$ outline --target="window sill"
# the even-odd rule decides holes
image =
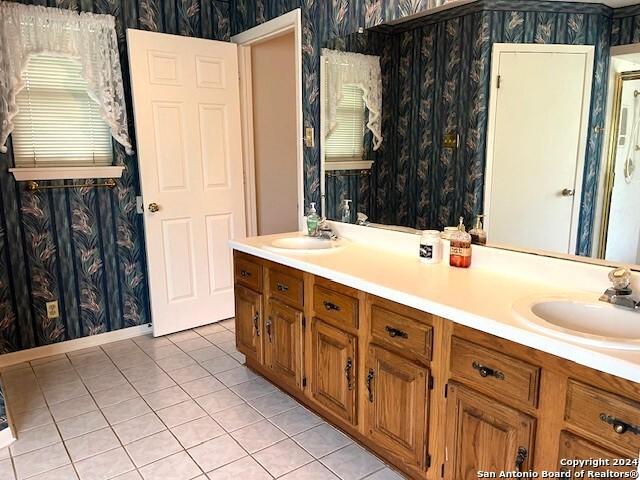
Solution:
[[[12,173],[17,181],[52,180],[81,179],[108,178],[121,178],[125,166],[89,166],[87,167],[22,167],[10,168],[8,172]]]
[[[341,161],[337,162],[325,161],[325,171],[346,170],[367,170],[372,168],[373,161]]]

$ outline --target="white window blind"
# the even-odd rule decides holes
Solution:
[[[330,162],[351,161],[363,161],[363,149],[365,125],[365,105],[362,97],[363,93],[362,88],[352,85],[344,85],[342,89],[342,97],[337,106],[336,113],[336,127],[325,140],[324,149],[325,159]]]
[[[112,165],[112,138],[109,128],[100,115],[98,105],[88,96],[86,81],[81,77],[81,65],[70,57],[40,54],[32,56],[23,77],[26,86],[17,96],[18,113],[15,118],[15,128],[12,135],[14,155],[16,167],[40,167]]]

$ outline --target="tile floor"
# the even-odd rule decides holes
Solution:
[[[0,479],[67,480],[141,480],[237,479],[254,480],[281,478],[289,480],[358,479],[381,480],[402,478],[350,439],[301,406],[298,402],[243,366],[244,358],[235,348],[233,319],[158,339],[144,336],[22,364],[3,371],[2,376],[19,439],[10,448],[0,452]]]

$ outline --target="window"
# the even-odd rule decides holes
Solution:
[[[342,96],[336,108],[336,127],[327,137],[324,144],[324,154],[326,162],[363,162],[363,149],[365,125],[365,104],[362,97],[363,93],[362,89],[355,85],[351,84],[342,86]]]
[[[19,110],[14,120],[15,126],[12,136],[16,167],[106,166],[112,164],[112,139],[109,127],[101,117],[99,105],[87,94],[87,85],[81,74],[81,65],[70,57],[40,54],[32,56],[23,77],[26,86],[17,96],[16,100]]]

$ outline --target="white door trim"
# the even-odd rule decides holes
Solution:
[[[494,151],[498,85],[497,81],[500,65],[497,60],[499,54],[504,52],[569,53],[585,55],[587,59],[587,66],[584,73],[583,109],[581,115],[580,141],[575,176],[575,193],[573,198],[572,215],[569,252],[565,253],[575,254],[579,232],[578,230],[583,177],[588,135],[588,127],[592,86],[594,55],[594,46],[590,45],[529,44],[518,44],[494,43],[492,53],[491,80],[487,132],[486,163],[484,197],[484,215],[491,215],[491,204],[492,163]]]
[[[299,228],[303,229],[304,201],[304,183],[303,174],[304,170],[303,139],[302,71],[302,46],[301,12],[299,8],[274,19],[231,37],[231,41],[239,45],[239,67],[241,102],[241,122],[245,179],[245,193],[247,236],[257,236],[257,220],[253,124],[251,64],[251,46],[288,33],[294,32],[296,90],[297,164],[298,220]]]

